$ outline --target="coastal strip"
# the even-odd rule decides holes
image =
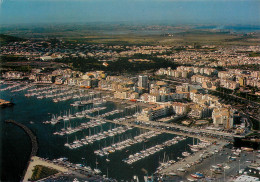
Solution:
[[[22,178],[22,182],[23,180],[28,167],[29,167],[30,162],[32,158],[32,157],[36,156],[38,149],[38,147],[37,138],[29,128],[22,124],[13,120],[7,120],[4,122],[9,123],[10,123],[18,126],[24,130],[30,138],[31,140],[32,147],[30,156],[28,162],[24,171],[21,180]]]
[[[4,100],[2,99],[0,99],[0,107],[5,107],[12,106],[15,104],[13,102]]]

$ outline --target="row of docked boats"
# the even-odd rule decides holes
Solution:
[[[86,166],[83,164],[75,164],[68,161],[68,158],[64,157],[60,157],[62,158],[54,159],[52,162],[56,164],[63,165],[61,166],[66,166],[68,168],[72,168],[74,169],[83,171],[90,174],[100,174],[101,172],[102,171],[97,168],[97,166],[96,164],[96,168],[92,169],[90,166]]]
[[[115,122],[119,123],[124,122],[130,119],[135,118],[135,116],[131,115],[133,116],[127,116],[119,118],[113,119],[113,122]]]
[[[70,87],[62,87],[54,86],[50,86],[48,87],[42,87],[28,90],[28,93],[24,95],[28,97],[36,96],[38,100],[39,99],[48,98],[52,98],[53,103],[54,102],[58,102],[65,101],[72,99],[85,99],[85,103],[88,100],[92,99],[96,96],[101,96],[100,92],[89,92],[83,89],[73,89]]]
[[[187,167],[188,168],[189,168],[194,165],[200,163],[203,159],[207,157],[207,155],[204,155],[205,151],[201,154],[200,155],[201,159],[200,157],[199,159],[189,163],[185,162],[185,166],[180,167],[175,170],[177,171],[172,171],[172,174],[177,174],[174,172],[178,171],[181,172],[185,172]],[[200,150],[209,146],[210,144],[211,146],[211,143],[207,141],[202,141],[201,139],[201,142],[196,144],[190,145],[188,145],[192,148],[198,148],[196,149]],[[187,161],[186,158],[187,157],[191,155],[191,154],[185,151],[186,152],[182,152],[182,156],[183,154],[184,158],[179,158],[181,157],[177,158],[180,160],[175,164],[174,165],[180,166],[178,165],[183,163],[183,161]],[[163,169],[162,167],[161,169],[156,171],[160,174]],[[197,152],[196,150],[195,152]]]
[[[29,90],[26,91],[29,93],[40,92],[45,90],[49,90],[56,89],[59,87],[57,85],[53,85],[51,86],[37,87],[29,89]],[[62,88],[61,86],[60,88]]]
[[[208,142],[201,142],[195,145],[195,144],[192,145],[188,144],[191,150],[191,151],[196,152],[210,145],[210,143]]]
[[[26,92],[28,93],[24,95],[27,97],[31,97],[35,96],[38,97],[43,96],[43,99],[46,95],[47,97],[45,98],[49,98],[53,97],[53,95],[61,93],[68,93],[66,92],[70,90],[70,88],[66,87],[49,86],[45,87],[42,87],[34,89],[31,89]]]
[[[161,170],[162,171],[164,169],[165,169],[172,165],[177,161],[173,160],[167,160],[169,161],[164,161],[159,163],[159,165],[156,170],[155,173],[155,174],[159,174]],[[172,176],[177,175],[174,173],[169,174]]]
[[[65,136],[63,135],[67,134],[67,135],[75,133],[84,129],[94,128],[95,127],[100,126],[106,123],[104,120],[100,119],[101,120],[92,120],[86,123],[81,123],[81,125],[77,127],[73,128],[70,127],[70,126],[66,128],[64,127],[61,131],[57,132],[52,133],[55,135]]]
[[[13,89],[22,85],[18,83],[17,84],[11,85],[4,88],[1,88],[0,91],[5,91]]]
[[[87,96],[86,92],[85,94],[77,90],[69,90],[67,91],[66,91],[58,93],[54,93],[43,95],[38,96],[37,99],[49,98],[53,98],[53,100],[51,101],[56,102],[64,101],[68,100],[76,98],[74,99],[76,99],[80,97],[81,95],[81,97],[85,97]]]
[[[113,110],[111,111],[100,115],[100,117],[106,117],[111,116],[115,114],[123,113],[124,111],[125,110],[121,110],[115,109],[117,110]]]
[[[95,107],[97,108],[87,109],[80,112],[74,113],[76,114],[71,114],[70,111],[64,113],[66,113],[66,114],[62,116],[52,115],[52,117],[50,121],[46,121],[42,123],[46,124],[52,124],[54,125],[60,122],[61,120],[66,121],[67,121],[78,118],[86,118],[90,117],[86,114],[90,114],[92,113],[101,111],[106,109],[106,107]]]
[[[107,102],[104,98],[91,98],[93,99],[79,101],[75,101],[75,102],[70,104],[71,106],[76,107],[80,107],[90,104],[92,104],[96,106],[101,105]]]
[[[99,93],[93,94],[85,93],[85,90],[76,90],[72,91],[68,92],[70,93],[64,94],[62,96],[58,95],[53,96],[55,97],[55,96],[57,97],[53,99],[53,102],[57,103],[58,102],[65,101],[73,99],[80,99],[85,98],[85,100],[81,102],[85,102],[87,103],[82,105],[85,105],[90,103],[94,103],[93,102],[89,102],[89,101],[92,97],[92,101],[95,96],[99,96],[101,94]],[[73,104],[72,106],[74,106]]]
[[[135,155],[130,155],[128,158],[123,160],[126,163],[130,165],[140,160],[145,158],[158,152],[162,150],[168,146],[170,146],[176,144],[180,141],[186,139],[186,137],[182,137],[178,136],[161,144],[156,145],[145,150],[143,150],[134,154]]]
[[[112,144],[111,146],[105,147],[99,150],[95,150],[94,153],[97,155],[101,156],[108,155],[113,152],[122,150],[133,145],[137,143],[140,143],[145,141],[153,137],[157,136],[162,133],[161,132],[153,131],[149,131],[142,134],[136,136],[132,139],[129,138],[129,139],[116,143]]]
[[[34,86],[35,85],[30,84],[28,85],[26,85],[24,86],[11,91],[12,92],[19,92],[30,88]]]
[[[183,153],[182,151],[182,156],[187,157],[191,155],[192,154],[186,151],[184,151]]]
[[[101,93],[89,93],[88,98],[87,98],[83,100],[76,101],[70,104],[71,106],[76,107],[80,107],[88,104],[92,104],[97,106],[102,104],[106,103],[106,99],[108,96],[106,95],[101,97],[100,94]],[[73,97],[77,97],[80,98],[81,96],[74,95]],[[97,98],[94,98],[95,97]]]
[[[71,149],[75,149],[84,146],[82,145],[87,145],[92,144],[96,141],[98,141],[104,139],[108,137],[112,137],[116,135],[121,134],[129,130],[134,129],[128,126],[121,126],[114,128],[107,131],[104,131],[100,133],[92,135],[86,136],[80,140],[77,139],[72,142],[74,143],[68,143],[68,142],[63,145]]]

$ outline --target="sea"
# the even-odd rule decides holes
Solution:
[[[212,25],[210,26],[200,26],[193,28],[196,29],[204,29],[213,30],[230,31],[240,33],[244,33],[259,32],[260,30],[260,26],[258,25]]]
[[[153,174],[161,161],[166,158],[177,161],[183,151],[191,152],[187,144],[192,144],[193,138],[188,138],[174,145],[167,147],[163,150],[130,165],[126,164],[122,160],[128,157],[129,155],[134,154],[142,150],[164,142],[177,136],[164,133],[152,138],[147,141],[133,145],[120,151],[116,151],[108,156],[110,162],[106,161],[107,156],[102,157],[95,155],[94,151],[103,147],[135,136],[147,131],[143,129],[135,128],[124,133],[95,142],[91,145],[84,146],[76,149],[70,149],[64,146],[68,139],[71,144],[76,138],[80,139],[87,135],[96,133],[108,130],[117,126],[111,123],[107,123],[99,127],[92,128],[91,130],[87,129],[67,136],[54,135],[53,133],[65,127],[63,122],[54,125],[48,124],[43,124],[44,121],[50,120],[53,114],[58,115],[68,112],[74,113],[83,109],[69,105],[76,100],[71,100],[54,103],[51,98],[38,99],[35,97],[25,97],[26,91],[12,92],[8,90],[0,92],[0,99],[11,100],[16,104],[12,107],[0,108],[0,132],[1,130],[0,139],[0,156],[1,162],[0,167],[1,177],[0,181],[20,181],[31,151],[31,143],[29,137],[22,129],[15,125],[5,123],[5,120],[12,119],[25,125],[32,130],[37,137],[39,148],[37,156],[50,159],[50,160],[65,157],[71,162],[77,164],[83,164],[91,167],[92,169],[96,167],[102,171],[102,175],[107,175],[111,178],[121,181],[130,181],[136,174],[142,182],[145,176]],[[107,102],[102,105],[108,107],[99,113],[100,114],[117,109],[124,109],[124,112],[109,118],[110,119],[118,118],[134,114],[135,109],[126,109],[124,108],[128,105],[114,102]],[[90,121],[86,118],[76,119],[70,121],[73,128],[81,123]],[[6,87],[8,85],[1,85],[0,88]],[[92,114],[96,115],[97,113]]]

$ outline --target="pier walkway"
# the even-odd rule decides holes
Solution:
[[[121,122],[117,122],[115,121],[102,118],[103,121],[112,123],[122,125],[126,125],[128,126],[140,128],[150,130],[166,133],[172,134],[185,136],[187,137],[191,137],[195,138],[202,139],[210,141],[215,141],[220,139],[205,137],[205,136],[190,134],[191,133],[186,133],[165,129],[153,127],[151,127],[156,125],[145,126],[145,125],[136,124],[132,121],[134,120],[129,119],[125,121]],[[88,115],[87,117],[91,119],[98,119],[97,117],[93,117]],[[151,124],[151,121],[148,123]]]

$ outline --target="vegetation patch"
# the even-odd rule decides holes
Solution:
[[[41,165],[36,165],[33,170],[33,173],[31,178],[30,181],[36,181],[47,177],[55,174],[59,172],[58,170],[49,168]]]
[[[98,59],[90,57],[82,58],[74,58],[72,57],[56,60],[56,62],[64,63],[68,64],[72,64],[73,68],[73,69],[84,72],[94,70],[101,70],[109,72],[124,73],[130,73],[143,71],[148,70],[155,70],[159,68],[165,68],[170,67],[175,69],[176,65],[173,61],[169,61],[164,59],[155,57],[156,56],[146,55],[137,54],[130,57],[124,57],[120,58],[116,61],[111,61],[107,62],[109,66],[104,66],[102,61],[99,61]],[[151,61],[149,62],[129,62],[129,59],[147,59]]]
[[[1,55],[0,58],[0,63],[13,62],[21,62],[28,61],[28,59],[26,57],[22,56],[8,55]]]
[[[249,57],[259,57],[260,56],[260,52],[251,52],[250,54],[249,52]]]
[[[18,37],[12,36],[1,34],[0,35],[0,45],[4,45],[9,43],[12,42],[24,41],[25,39],[20,38]]]

